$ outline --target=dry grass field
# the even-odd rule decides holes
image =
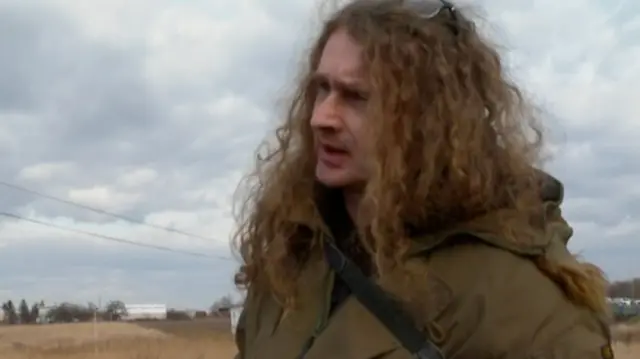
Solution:
[[[63,324],[36,326],[0,326],[0,358],[5,359],[164,359],[221,359],[232,358],[235,351],[227,320],[206,319],[206,320],[175,322],[151,322],[134,324],[128,323],[98,323],[95,333],[93,323]],[[613,329],[617,341],[615,349],[618,359],[640,359],[640,325],[630,326],[619,326]]]
[[[208,319],[193,321],[130,323],[98,323],[95,332],[93,323],[57,324],[37,326],[0,326],[0,358],[5,359],[154,359],[219,359],[232,358],[236,352],[230,332],[228,320]]]

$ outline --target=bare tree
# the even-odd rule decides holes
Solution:
[[[23,324],[27,324],[32,323],[31,314],[30,309],[25,299],[22,299],[19,306],[19,314],[18,312],[20,323]]]
[[[31,308],[30,313],[30,318],[32,323],[37,323],[39,322],[40,312],[40,307],[38,303],[34,303]]]
[[[128,314],[125,304],[121,301],[117,300],[113,300],[108,303],[105,308],[104,313],[104,319],[117,321],[120,320]]]
[[[4,313],[4,317],[6,322],[9,324],[17,324],[19,318],[15,307],[12,301],[8,299],[8,301],[2,304],[2,309]]]
[[[219,312],[223,310],[227,310],[232,307],[235,305],[233,304],[235,304],[231,295],[225,295],[214,302],[210,308],[210,313],[215,313]]]

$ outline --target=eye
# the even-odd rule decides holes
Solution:
[[[315,88],[318,93],[327,93],[331,91],[331,87],[327,80],[320,80],[315,83]]]
[[[331,88],[330,84],[326,81],[325,80],[321,80],[314,83],[315,90],[316,94],[316,99],[322,99],[326,97],[331,92]]]
[[[361,91],[354,90],[350,89],[346,89],[342,91],[342,95],[344,99],[350,102],[366,102],[368,99],[368,95]]]

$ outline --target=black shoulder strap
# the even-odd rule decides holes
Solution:
[[[345,283],[350,289],[352,293],[364,307],[368,309],[400,342],[416,359],[444,359],[443,355],[437,346],[427,338],[427,334],[420,331],[402,308],[380,287],[364,275],[360,269],[350,260],[332,243],[325,241],[324,246],[325,257],[328,264]]]

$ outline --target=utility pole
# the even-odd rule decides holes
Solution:
[[[94,355],[96,358],[98,353],[97,346],[98,336],[97,321],[98,323],[97,316],[98,312],[101,308],[101,296],[99,296],[98,301],[98,305],[94,307],[93,326],[94,346]]]

